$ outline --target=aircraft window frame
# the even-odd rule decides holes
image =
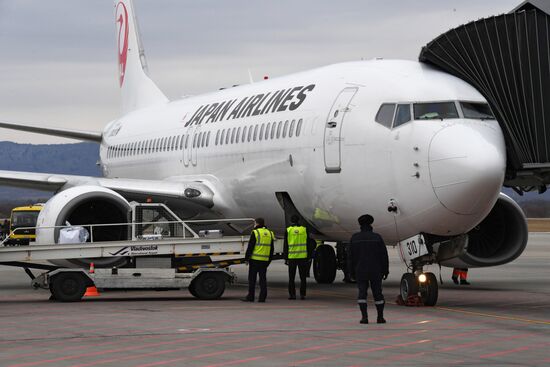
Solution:
[[[288,130],[289,122],[289,120],[286,120],[284,124],[282,136],[282,138],[286,138]]]
[[[266,125],[265,133],[264,138],[264,140],[268,140],[270,136],[271,126],[271,122],[268,122]]]
[[[394,119],[396,113],[397,103],[382,103],[379,108],[375,117],[375,122],[391,130]],[[392,105],[392,109],[391,116],[383,116],[382,115],[383,112],[387,112],[385,110],[383,111],[384,108]],[[385,120],[382,120],[382,116],[384,119]]]
[[[456,119],[460,118],[459,109],[455,101],[434,101],[432,102],[417,102],[413,103],[413,119],[416,121],[425,121],[438,120],[442,121],[443,120]],[[446,105],[453,108],[456,115],[456,117],[451,117],[445,116],[441,117],[436,111],[438,117],[420,118],[421,116],[417,116],[417,106],[421,105]],[[423,116],[429,113],[425,113]]]
[[[259,136],[258,135],[258,140],[261,141],[263,140],[264,131],[265,127],[264,123],[262,123],[260,127]]]
[[[463,118],[468,119],[478,120],[485,121],[491,121],[496,120],[496,119],[492,110],[490,106],[487,102],[471,101],[458,101],[458,105],[460,110],[460,112]],[[469,115],[466,114],[465,111],[463,104],[476,105],[481,105],[488,108],[490,113],[490,115],[485,114],[486,117],[477,116]],[[480,112],[476,111],[474,112],[480,114],[478,113]]]
[[[394,117],[393,121],[392,128],[397,128],[410,122],[414,120],[412,118],[413,114],[412,105],[411,103],[397,103],[395,108]],[[408,111],[408,120],[404,120],[398,123],[399,111],[402,106],[406,106]]]
[[[243,128],[242,132],[242,136],[241,141],[242,143],[246,142],[247,131],[247,127],[246,124]]]
[[[275,139],[276,125],[278,124],[275,122],[273,122],[271,128],[270,138],[271,140]]]
[[[227,131],[225,139],[225,145],[228,145],[230,141],[231,135],[231,128],[228,128]]]
[[[295,119],[293,119],[290,124],[288,135],[289,138],[292,138],[294,134],[295,123],[296,123]]]
[[[303,123],[303,119],[301,117],[298,121],[296,128],[296,132],[295,136],[298,137],[299,137]]]

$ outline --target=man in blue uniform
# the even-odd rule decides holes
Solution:
[[[385,301],[382,292],[382,280],[387,278],[389,271],[389,266],[387,249],[381,236],[373,231],[372,224],[374,220],[372,216],[365,214],[358,218],[361,231],[353,235],[350,241],[353,266],[355,270],[356,278],[358,289],[358,303],[362,317],[359,323],[368,324],[367,303],[367,291],[370,284],[377,310],[377,323],[386,323],[383,314]]]

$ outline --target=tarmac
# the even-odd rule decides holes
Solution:
[[[186,291],[163,291],[102,292],[99,297],[87,298],[81,303],[57,303],[48,301],[49,291],[31,289],[29,279],[21,269],[0,267],[0,366],[24,367],[37,366],[242,366],[449,366],[483,365],[488,366],[550,366],[550,234],[531,234],[526,251],[517,261],[499,267],[470,270],[471,286],[456,286],[450,280],[451,269],[443,269],[438,305],[434,307],[408,307],[395,305],[400,279],[404,269],[395,249],[390,249],[390,277],[384,284],[387,324],[359,325],[355,284],[343,284],[341,271],[333,285],[320,285],[309,279],[307,300],[287,300],[286,267],[280,262],[273,263],[268,270],[269,295],[266,304],[239,302],[246,292],[246,266],[233,267],[240,280],[228,288],[222,299],[214,301],[197,301]],[[375,320],[375,309],[369,293],[370,320]],[[437,266],[430,271],[439,273]]]

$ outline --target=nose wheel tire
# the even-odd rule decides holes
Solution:
[[[427,279],[426,280],[425,284],[421,286],[420,292],[422,301],[425,306],[435,306],[437,302],[438,296],[438,282],[435,274],[431,273],[425,273]]]
[[[415,275],[411,273],[404,273],[401,279],[400,286],[400,295],[405,302],[411,296],[417,295],[419,290],[418,282]]]

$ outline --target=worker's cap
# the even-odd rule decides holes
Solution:
[[[374,222],[374,218],[370,215],[368,214],[366,214],[359,217],[358,220],[359,225],[363,226],[364,225],[370,225]]]
[[[293,224],[298,224],[299,220],[299,219],[298,215],[295,214],[291,216],[290,222]]]

